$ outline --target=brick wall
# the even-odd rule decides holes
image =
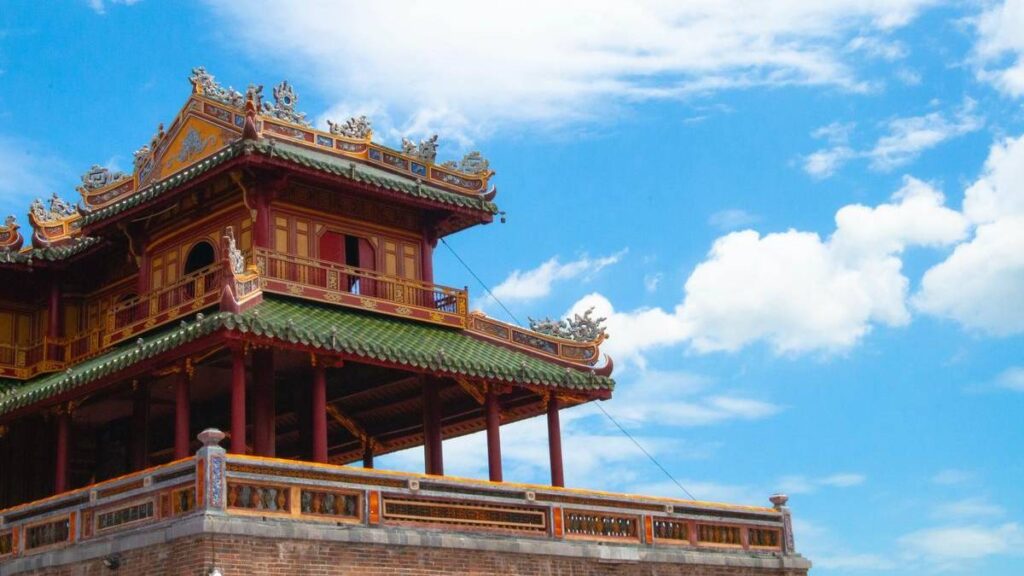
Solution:
[[[207,576],[216,552],[216,563],[225,576],[373,576],[386,575],[419,576],[467,575],[570,576],[806,576],[803,570],[760,569],[699,565],[678,565],[659,563],[610,563],[593,559],[409,546],[389,546],[316,541],[257,538],[249,536],[206,535],[179,539],[171,542],[122,553],[122,567],[114,573],[104,567],[99,559],[56,568],[49,568],[27,573],[38,576]]]

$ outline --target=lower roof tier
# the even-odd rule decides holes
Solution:
[[[450,377],[463,377],[500,384],[548,388],[608,397],[614,386],[613,380],[592,370],[575,369],[471,335],[466,331],[339,307],[267,295],[262,303],[242,313],[217,312],[206,315],[200,314],[176,327],[148,334],[100,355],[81,362],[63,372],[49,374],[26,381],[0,380],[0,416],[38,403],[73,394],[74,390],[131,369],[140,369],[149,360],[168,355],[193,342],[219,333],[229,339],[308,350],[313,353]]]

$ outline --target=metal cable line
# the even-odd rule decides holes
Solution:
[[[605,417],[625,436],[672,482],[688,497],[692,500],[696,499],[652,454],[641,445],[639,441],[626,430],[615,418],[610,415],[600,403],[593,402],[592,405],[596,406]],[[496,297],[483,280],[479,277],[462,257],[442,238],[440,240],[452,254],[475,279],[486,292],[505,312],[517,325],[522,326],[522,324],[510,310]]]

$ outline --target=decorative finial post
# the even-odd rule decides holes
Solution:
[[[776,493],[769,498],[775,510],[779,511],[782,515],[783,524],[782,545],[784,554],[791,554],[795,553],[795,542],[793,534],[791,514],[789,507],[787,505],[789,497],[781,493]]]
[[[220,446],[220,442],[225,438],[225,434],[218,429],[209,428],[202,431],[198,436],[203,445],[197,453],[196,460],[196,482],[197,506],[204,509],[223,512],[226,506],[225,498],[226,490],[225,466],[226,450]]]

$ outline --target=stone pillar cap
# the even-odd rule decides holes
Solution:
[[[225,433],[215,428],[209,428],[202,431],[198,436],[198,438],[205,447],[217,447],[222,440],[226,437]]]
[[[788,501],[789,497],[785,494],[780,493],[776,493],[769,498],[770,502],[778,509],[786,505]]]

